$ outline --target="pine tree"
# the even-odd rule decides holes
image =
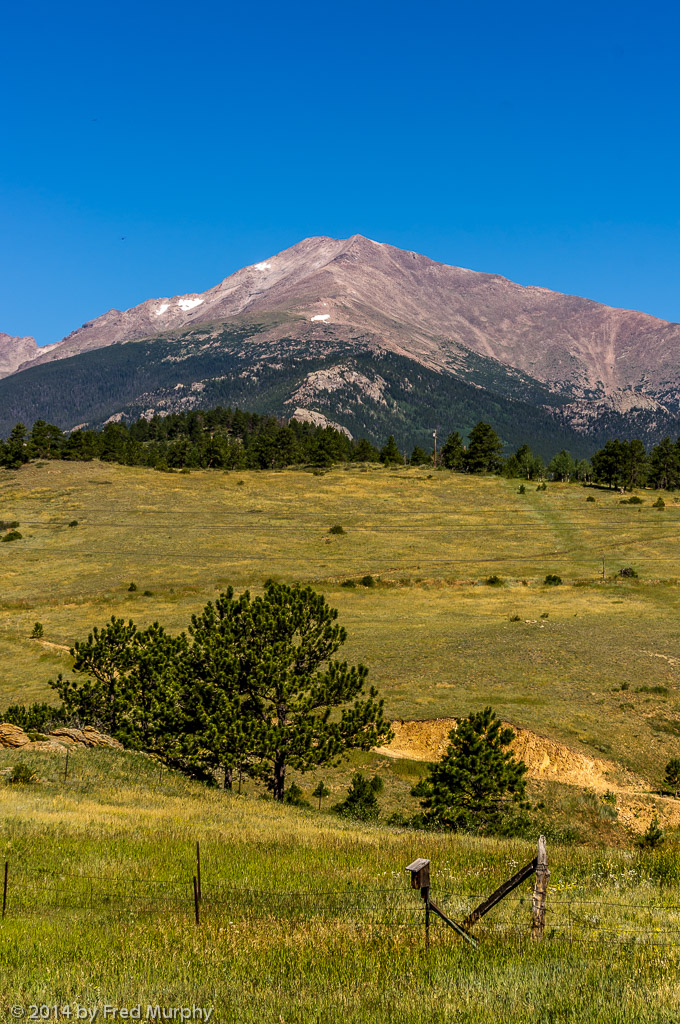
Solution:
[[[346,798],[332,808],[335,813],[361,821],[369,821],[376,820],[379,815],[379,809],[377,795],[383,788],[383,783],[379,776],[368,779],[358,772],[352,775],[351,784]]]
[[[680,787],[680,758],[675,757],[670,760],[666,766],[665,771],[665,781],[668,786],[674,790],[674,795],[677,798]]]
[[[379,458],[380,462],[386,466],[393,465],[399,465],[403,464],[403,457],[397,446],[393,435],[390,435],[387,442],[380,451]]]
[[[450,732],[448,748],[441,762],[430,766],[429,775],[413,789],[413,795],[422,797],[421,806],[426,810],[423,816],[425,823],[440,827],[473,832],[494,832],[500,827],[514,805],[519,804],[524,796],[526,764],[516,760],[507,748],[515,737],[512,729],[504,727],[491,708],[487,707],[481,712],[473,713],[458,723],[458,727]]]
[[[320,812],[321,806],[321,800],[325,798],[330,795],[330,791],[323,781],[319,781],[312,793],[313,797],[318,799],[318,808]]]
[[[469,441],[464,461],[466,469],[473,473],[494,472],[501,468],[501,454],[503,447],[503,443],[490,425],[480,421],[472,430],[469,435]]]
[[[460,471],[464,470],[465,449],[462,439],[459,433],[456,431],[449,434],[441,450],[441,461],[443,466],[449,470]]]
[[[252,776],[266,780],[276,800],[283,800],[287,769],[304,771],[333,762],[351,748],[370,749],[391,734],[383,715],[383,705],[372,687],[364,697],[367,669],[362,665],[351,667],[332,658],[347,637],[344,629],[336,624],[337,612],[310,588],[267,582],[264,595],[251,600],[248,591],[236,599],[231,587],[191,623],[190,634],[209,653],[207,669],[196,672],[198,688],[205,685],[201,677],[207,672],[217,672],[208,665],[217,665],[222,673],[219,685],[226,691],[225,708],[232,702],[230,742],[238,747],[238,757],[248,757],[246,769]],[[333,708],[340,712],[331,719]]]
[[[418,446],[415,446],[409,460],[409,464],[413,466],[432,464],[432,456],[427,453],[424,449]]]

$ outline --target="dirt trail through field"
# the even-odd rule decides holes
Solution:
[[[603,759],[592,758],[561,743],[512,725],[516,737],[512,745],[513,753],[527,765],[529,779],[547,780],[590,790],[600,795],[609,790],[617,796],[620,821],[635,831],[644,831],[655,812],[665,825],[680,824],[680,800],[659,797],[651,792],[647,781]],[[456,727],[456,720],[448,717],[429,720],[397,720],[392,723],[394,738],[389,745],[379,748],[377,752],[390,757],[432,762],[440,760],[447,746],[450,731]]]

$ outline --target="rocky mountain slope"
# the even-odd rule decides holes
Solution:
[[[379,369],[381,360],[405,360],[418,373],[434,374],[435,406],[446,402],[463,383],[507,409],[519,400],[544,415],[557,431],[594,437],[605,427],[652,437],[675,428],[680,412],[680,327],[638,312],[615,309],[585,299],[520,285],[501,277],[444,265],[413,253],[355,235],[351,239],[310,238],[266,260],[240,270],[204,293],[151,299],[123,313],[115,309],[87,323],[48,350],[17,344],[0,368],[7,376],[0,388],[0,398],[22,412],[19,394],[35,393],[29,382],[35,378],[45,395],[51,388],[47,367],[67,360],[82,382],[82,397],[51,417],[67,427],[99,416],[164,411],[191,403],[201,405],[217,389],[225,400],[235,401],[245,380],[255,384],[264,371],[278,376],[267,401],[267,412],[325,417],[350,429],[348,420],[396,402],[390,415],[397,430],[400,415],[407,420],[405,395],[386,397]],[[95,414],[87,395],[87,373],[108,361],[77,363],[99,351],[143,341],[128,352],[123,362],[144,360],[144,389],[118,391],[115,378],[110,381],[110,399]],[[147,371],[159,355],[163,370],[154,382]],[[0,334],[0,357],[12,350]],[[23,419],[39,409],[29,400]]]
[[[0,331],[0,378],[13,373],[22,365],[34,360],[40,355],[40,351],[33,337],[14,337]]]

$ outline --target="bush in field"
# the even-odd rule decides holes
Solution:
[[[562,584],[562,579],[559,575],[553,574],[547,574],[544,579],[544,584],[550,586],[557,586]]]
[[[16,530],[12,530],[1,538],[2,542],[9,542],[17,540],[22,539],[22,534]]]
[[[658,849],[665,841],[665,834],[661,828],[658,817],[655,815],[652,819],[647,829],[636,841],[636,845],[642,850],[651,850]]]
[[[486,580],[486,585],[491,586],[499,586],[503,584],[503,579],[496,574],[489,576]]]
[[[345,532],[344,528],[340,524],[336,524],[329,529],[329,534],[338,535],[344,534]]]
[[[292,782],[284,794],[284,803],[298,807],[311,807],[309,803],[304,797],[302,789],[294,782]]]
[[[8,778],[8,782],[12,784],[31,784],[38,781],[36,773],[32,767],[23,761],[19,761],[13,768]]]
[[[383,783],[378,775],[369,780],[362,773],[358,772],[352,776],[352,781],[345,800],[334,806],[333,811],[340,815],[362,821],[377,820],[379,813],[377,794],[383,789]]]
[[[667,764],[665,770],[665,782],[674,792],[675,797],[677,798],[680,787],[680,758],[674,756]]]

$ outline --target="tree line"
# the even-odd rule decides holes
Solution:
[[[293,420],[288,421],[235,409],[218,407],[210,410],[196,410],[132,422],[109,422],[101,430],[79,429],[65,433],[55,425],[37,419],[30,431],[19,422],[5,441],[0,440],[0,465],[15,470],[32,460],[86,461],[96,459],[125,465],[150,467],[162,471],[209,468],[226,470],[283,468],[298,465],[325,467],[336,463],[373,462],[389,466],[405,465],[420,466],[434,465],[434,453],[416,445],[410,453],[400,450],[392,434],[380,449],[366,439],[350,439],[343,431]],[[437,453],[437,466],[456,472],[500,474],[513,479],[593,482],[630,490],[644,485],[671,490],[680,485],[680,442],[665,438],[648,452],[641,440],[610,440],[589,459],[575,460],[567,450],[559,451],[547,464],[525,444],[506,457],[503,442],[490,424],[479,421],[470,431],[466,442],[458,431],[450,433]]]

